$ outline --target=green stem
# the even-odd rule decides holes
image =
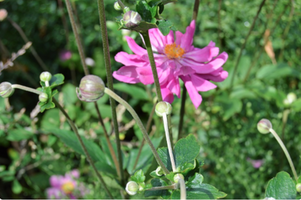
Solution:
[[[32,88],[17,84],[13,84],[12,87],[14,88],[23,90],[29,92],[34,93],[38,95],[42,94],[42,92]]]
[[[151,124],[155,110],[156,104],[154,104],[151,112],[148,119],[146,127],[146,132],[148,133],[150,130]],[[137,164],[142,151],[143,145],[144,147],[145,138],[143,137],[141,144],[139,148],[138,155],[137,155],[133,169],[135,169]]]
[[[262,0],[261,4],[260,5],[256,15],[253,20],[252,24],[246,37],[242,46],[241,46],[239,54],[235,64],[233,73],[231,79],[230,85],[229,92],[231,92],[233,85],[234,80],[237,70],[240,59],[242,55],[242,53],[246,45],[248,39],[251,34],[251,32],[252,32],[255,25],[256,21],[263,6],[266,0]]]
[[[199,5],[200,0],[195,0],[193,11],[193,20],[196,20],[198,15]]]
[[[106,184],[96,168],[93,161],[92,160],[79,134],[75,124],[74,123],[70,118],[69,116],[65,111],[61,105],[59,104],[55,98],[53,98],[53,102],[55,103],[56,107],[58,107],[65,116],[69,123],[73,131],[76,135],[85,154],[88,160],[91,165],[97,176],[104,188],[106,192],[111,199],[113,199],[113,197],[107,187]]]
[[[123,8],[124,10],[125,6],[122,2],[121,0],[117,0],[119,5],[123,11]]]
[[[271,128],[269,131],[271,132],[281,147],[283,151],[286,156],[292,171],[295,179],[297,183],[298,180],[298,177],[293,163],[289,153],[286,148],[281,139],[275,131]]]
[[[156,91],[157,97],[159,102],[162,101],[162,97],[160,85],[158,77],[157,69],[156,68],[156,64],[154,60],[154,58],[150,41],[149,34],[148,32],[144,32],[146,33],[142,33],[143,38],[145,43],[146,48],[149,58],[150,63],[152,70],[154,80]]]
[[[100,23],[101,31],[103,46],[104,57],[106,72],[108,84],[109,89],[113,91],[114,91],[113,84],[112,69],[111,71],[110,55],[108,39],[106,23],[105,14],[104,1],[102,0],[97,0],[98,4],[99,19]],[[121,146],[119,135],[118,123],[117,120],[116,107],[116,103],[113,98],[110,97],[110,102],[113,122],[116,141],[118,156],[119,165],[118,166],[121,173],[120,179],[122,184],[125,185],[125,179],[123,171],[122,161]]]
[[[158,154],[149,137],[139,117],[133,108],[124,100],[116,94],[111,90],[107,88],[105,88],[104,92],[121,104],[127,109],[135,120],[141,130],[146,141],[149,145],[152,151],[157,162],[161,167],[163,170],[165,174],[169,174],[169,172],[168,170],[163,163]]]
[[[162,117],[163,117],[163,123],[165,131],[165,133],[167,144],[169,154],[172,168],[173,172],[176,172],[176,168],[175,161],[173,154],[173,150],[172,149],[170,137],[169,133],[169,129],[168,124],[167,115],[164,113]]]
[[[81,63],[83,67],[85,74],[88,75],[89,73],[89,71],[86,65],[85,61],[85,57],[82,42],[81,44],[81,40],[79,36],[77,26],[75,22],[74,16],[72,10],[70,0],[66,0],[66,5],[68,12],[72,28],[73,32],[75,36],[76,41],[78,48],[79,54],[81,59]]]
[[[187,93],[187,90],[184,84],[183,89],[181,99],[180,117],[178,127],[178,139],[181,139],[183,137],[182,132],[184,118],[185,112],[185,105]]]
[[[180,189],[180,199],[182,200],[186,200],[186,190],[185,181],[181,178],[179,179]]]
[[[146,191],[150,191],[165,190],[172,189],[176,189],[176,184],[171,184],[173,185],[163,186],[153,187],[149,189],[146,189]]]

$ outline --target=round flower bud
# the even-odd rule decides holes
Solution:
[[[156,170],[157,171],[155,171],[157,176],[161,176],[165,174],[164,173],[161,167],[162,166],[158,166]]]
[[[184,180],[184,176],[181,174],[176,174],[174,177],[174,182],[177,183],[178,183],[179,180],[182,179]]]
[[[141,21],[142,19],[138,12],[133,11],[130,11],[126,12],[123,16],[123,21],[124,25],[128,28],[137,26]]]
[[[118,2],[115,2],[114,5],[114,9],[117,10],[121,10],[121,8]]]
[[[296,186],[296,188],[297,192],[301,193],[301,183],[298,183]]]
[[[93,75],[87,75],[83,77],[80,82],[79,88],[76,88],[76,92],[78,97],[81,101],[91,102],[95,102],[96,101],[104,95],[104,91],[105,87],[104,83],[100,77]]]
[[[6,18],[8,14],[6,10],[4,9],[0,9],[0,21],[2,21]]]
[[[46,102],[48,99],[48,95],[45,93],[41,93],[39,96],[39,101],[42,102]]]
[[[267,119],[262,119],[258,122],[257,127],[258,131],[263,134],[266,134],[270,132],[270,129],[272,129],[272,125],[270,121]]]
[[[125,187],[126,192],[130,195],[135,195],[139,189],[139,185],[135,182],[133,181],[128,182],[126,185],[126,189]]]
[[[40,75],[40,80],[44,82],[50,81],[52,77],[51,73],[50,73],[46,71],[47,72],[42,72]]]
[[[156,106],[155,111],[158,116],[162,117],[164,113],[165,114],[167,115],[170,114],[172,111],[171,103],[170,105],[168,102],[162,101],[160,102],[158,102]]]
[[[297,98],[296,94],[291,92],[292,93],[289,93],[284,101],[285,106],[286,105],[289,105],[293,103]]]
[[[7,98],[13,94],[14,90],[14,88],[13,88],[11,83],[7,82],[2,82],[0,85],[0,96],[4,97],[2,98]]]

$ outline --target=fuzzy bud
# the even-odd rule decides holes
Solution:
[[[114,4],[114,9],[117,10],[121,10],[121,8],[118,2],[116,1]]]
[[[181,174],[176,174],[174,177],[174,182],[177,183],[178,183],[179,180],[182,179],[184,180],[184,176]]]
[[[96,101],[104,95],[104,91],[105,87],[104,83],[100,77],[93,75],[87,75],[83,77],[80,82],[79,88],[76,88],[76,92],[78,97],[81,101],[91,102],[95,102]]]
[[[0,96],[4,97],[2,98],[7,98],[13,94],[14,90],[14,88],[13,88],[11,83],[7,82],[2,82],[0,85]]]
[[[135,195],[139,189],[139,185],[135,182],[133,181],[129,181],[126,185],[126,189],[125,187],[126,192],[130,195]]]
[[[258,131],[263,134],[266,134],[270,132],[270,129],[272,129],[272,125],[270,121],[267,119],[262,119],[258,122],[257,127]]]
[[[138,12],[133,11],[130,11],[126,12],[123,16],[123,22],[125,26],[125,27],[129,28],[137,26],[140,23],[142,19]]]
[[[161,117],[165,114],[167,115],[171,114],[172,110],[171,104],[167,103],[169,102],[162,101],[160,102],[158,102],[155,109],[156,114]]]
[[[47,72],[42,72],[40,75],[40,80],[44,82],[50,81],[52,77],[51,73],[50,73],[46,71]]]
[[[48,99],[48,95],[45,93],[43,93],[39,95],[39,101],[42,102],[46,102]]]
[[[301,193],[301,183],[298,183],[296,186],[296,188],[297,192]]]

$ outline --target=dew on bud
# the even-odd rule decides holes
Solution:
[[[158,102],[155,109],[156,114],[161,117],[165,114],[167,114],[165,115],[171,114],[172,110],[171,104],[167,102],[163,101],[159,102]]]
[[[257,127],[258,131],[263,134],[266,134],[270,132],[270,129],[272,129],[272,125],[270,121],[267,119],[262,119],[258,122]]]
[[[14,90],[14,88],[13,88],[11,83],[7,82],[2,82],[0,85],[0,96],[4,97],[2,98],[7,98],[13,94]]]
[[[95,102],[96,101],[104,95],[104,91],[105,87],[104,83],[100,77],[93,75],[87,75],[83,77],[80,82],[79,88],[76,88],[76,92],[78,97],[81,101],[91,102]]]
[[[129,28],[137,26],[140,23],[142,19],[138,12],[133,11],[130,11],[126,12],[123,16],[123,22],[125,26],[125,27]]]
[[[126,185],[126,189],[125,187],[126,192],[130,195],[135,195],[139,189],[139,185],[135,182],[133,181],[129,181]]]
[[[48,95],[45,93],[41,93],[39,96],[39,101],[42,102],[46,102],[48,99]]]

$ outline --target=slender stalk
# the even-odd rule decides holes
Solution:
[[[289,153],[286,148],[281,139],[275,131],[271,128],[269,131],[271,132],[281,147],[283,151],[286,156],[292,171],[295,179],[297,183],[298,180],[298,177],[293,163]]]
[[[143,38],[145,43],[146,48],[149,58],[150,63],[152,70],[154,80],[156,91],[157,97],[159,102],[162,101],[162,97],[160,85],[157,71],[156,66],[156,62],[155,64],[154,58],[150,41],[149,34],[147,31],[146,33],[142,33]]]
[[[185,181],[181,178],[179,179],[180,189],[180,199],[182,200],[186,200],[186,190]]]
[[[219,0],[218,3],[218,33],[219,47],[222,48],[222,44],[221,33],[221,14],[222,0]]]
[[[154,104],[151,112],[148,119],[146,127],[146,132],[148,133],[150,130],[151,124],[155,110],[156,104]],[[137,155],[133,169],[135,169],[137,164],[142,151],[143,145],[144,147],[145,138],[143,137],[141,144],[139,148],[138,155]]]
[[[119,5],[121,8],[123,10],[125,6],[122,2],[121,0],[117,0]]]
[[[106,129],[104,124],[103,119],[99,110],[98,106],[96,102],[94,102],[94,103],[97,113],[99,120],[100,123],[104,131],[105,138],[109,148],[110,153],[112,157],[114,164],[115,164],[117,173],[120,178],[121,175],[120,168],[116,166],[118,166],[118,161],[114,150],[112,144],[110,140],[109,135]]]
[[[177,184],[171,184],[173,185],[163,186],[153,187],[149,189],[146,189],[146,191],[154,191],[161,190],[176,189],[177,187],[176,188]]]
[[[112,199],[113,199],[113,197],[107,187],[106,184],[96,168],[93,161],[92,160],[83,142],[79,134],[75,124],[74,123],[70,118],[69,116],[62,107],[57,101],[54,97],[53,100],[54,104],[55,102],[56,107],[58,107],[65,116],[69,123],[73,131],[76,135],[85,154],[88,160],[96,174],[101,183],[109,197]]]
[[[180,116],[178,127],[178,140],[182,138],[183,136],[182,131],[184,118],[185,112],[185,105],[187,93],[187,88],[186,90],[185,84],[183,87],[181,101]]]
[[[195,0],[193,11],[193,20],[196,20],[198,15],[199,6],[200,0]]]
[[[111,71],[110,55],[108,39],[106,23],[105,15],[104,0],[97,0],[98,4],[99,19],[100,23],[101,31],[103,46],[104,57],[106,72],[108,84],[109,89],[113,91],[114,91],[113,84],[112,69]],[[119,132],[117,119],[116,108],[116,103],[114,99],[110,97],[110,102],[113,122],[116,141],[118,156],[119,165],[118,166],[120,170],[121,174],[120,178],[123,185],[125,185],[125,178],[124,176],[122,163],[121,145],[119,137]]]
[[[266,0],[262,0],[262,1],[259,7],[256,15],[253,20],[252,24],[246,37],[245,38],[243,45],[241,46],[239,54],[235,64],[233,73],[231,79],[229,91],[231,91],[233,86],[234,79],[236,74],[239,62],[242,55],[242,53],[246,45],[248,39],[251,34],[251,32],[252,32],[258,17],[261,10]]]
[[[58,0],[58,4],[59,10],[61,13],[61,17],[63,25],[65,31],[65,35],[67,44],[68,47],[69,41],[69,32],[66,19],[64,12],[63,6],[62,4],[62,0]]]
[[[124,100],[111,90],[109,88],[105,88],[104,92],[114,99],[118,102],[122,104],[130,113],[137,123],[142,132],[144,137],[146,141],[149,145],[152,151],[157,162],[161,167],[165,174],[169,174],[169,172],[168,170],[163,163],[158,154],[149,137],[139,117],[133,108]]]
[[[75,22],[74,16],[72,10],[70,0],[66,0],[66,5],[68,12],[69,17],[71,24],[73,32],[75,36],[76,41],[78,48],[79,54],[81,59],[81,63],[83,67],[84,71],[86,75],[89,74],[89,71],[86,65],[85,61],[85,57],[82,42],[81,44],[81,40],[79,36],[77,26]]]
[[[38,95],[40,95],[42,92],[32,88],[17,84],[13,84],[12,87],[14,88],[23,90],[29,92],[34,93]]]
[[[20,26],[10,18],[8,16],[7,18],[8,20],[12,25],[18,32],[22,38],[25,42],[26,43],[30,42],[29,41],[29,40]],[[36,51],[32,45],[30,48],[31,52],[39,64],[43,69],[43,70],[47,71],[49,70],[48,68],[39,56],[37,52]]]
[[[176,172],[176,167],[174,158],[173,154],[173,150],[172,150],[170,138],[168,124],[167,115],[164,113],[162,117],[163,117],[163,123],[164,125],[165,133],[167,144],[169,154],[172,167],[173,172]]]

